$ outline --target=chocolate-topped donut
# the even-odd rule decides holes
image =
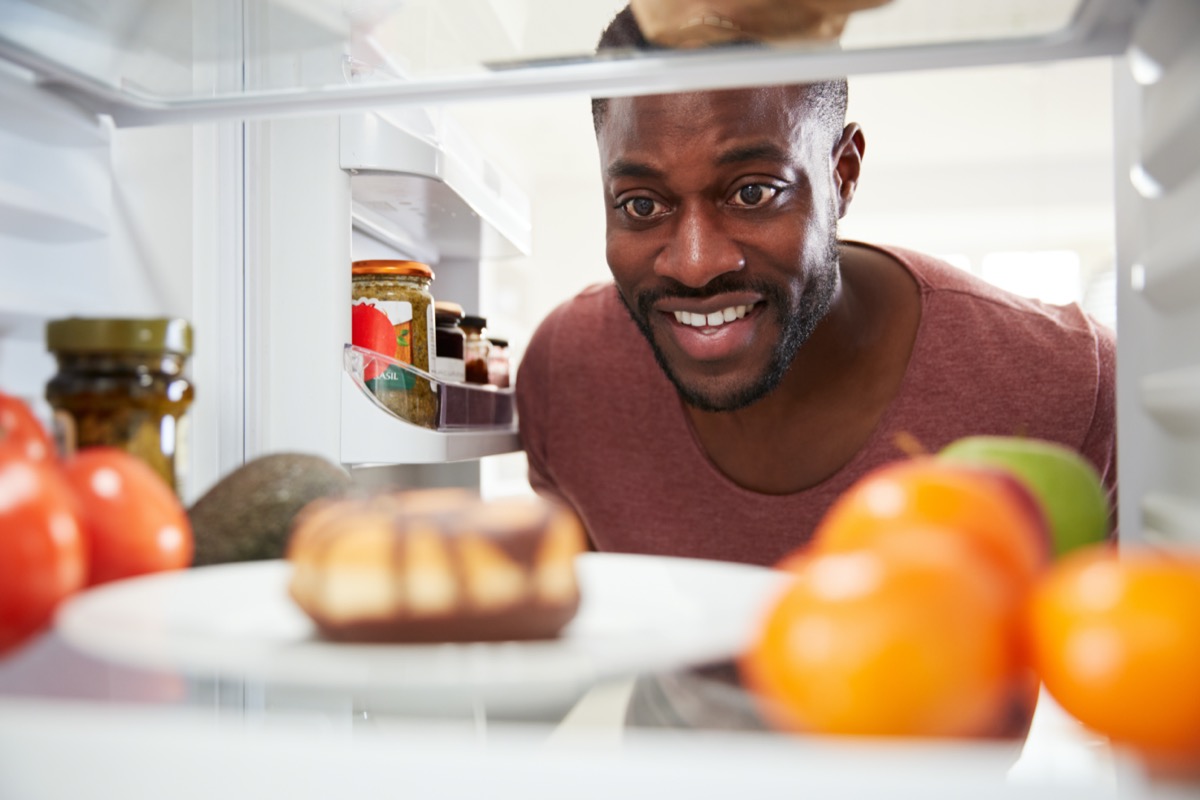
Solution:
[[[576,613],[579,601],[573,558],[584,549],[585,536],[579,518],[568,509],[531,497],[484,501],[465,489],[427,489],[316,501],[296,516],[286,554],[294,568],[288,592],[327,638],[344,641],[399,642],[446,642],[542,639],[555,637]]]

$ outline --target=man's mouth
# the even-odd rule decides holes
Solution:
[[[714,328],[743,318],[749,309],[753,308],[754,304],[729,306],[715,311],[705,313],[677,310],[673,312],[676,319],[682,325],[700,328]]]
[[[705,304],[694,301],[671,303],[659,311],[662,321],[671,321],[662,332],[685,356],[693,360],[706,362],[725,361],[746,354],[754,341],[759,330],[759,316],[765,305],[762,300],[748,297],[732,297],[716,302],[728,305]]]

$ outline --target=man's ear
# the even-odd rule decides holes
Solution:
[[[844,129],[831,154],[835,183],[838,195],[838,217],[842,218],[846,213],[853,198],[858,181],[865,149],[865,137],[858,123],[850,123]]]

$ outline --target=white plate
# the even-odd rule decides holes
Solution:
[[[205,567],[126,580],[89,590],[67,601],[56,616],[56,628],[66,641],[91,655],[137,667],[175,670],[199,678],[236,677],[285,686],[383,696],[402,705],[417,698],[429,708],[456,699],[500,701],[510,707],[532,706],[548,698],[573,696],[600,680],[727,659],[745,646],[764,607],[785,578],[774,570],[724,562],[636,555],[585,553],[576,561],[582,599],[578,614],[556,641],[413,645],[335,643],[319,638],[309,618],[292,602],[285,591],[291,567],[281,560]]]

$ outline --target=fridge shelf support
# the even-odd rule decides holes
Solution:
[[[1154,543],[1169,546],[1200,546],[1200,501],[1163,492],[1149,492],[1142,500],[1142,517],[1149,539]]]
[[[1141,380],[1141,394],[1142,402],[1148,413],[1164,430],[1173,435],[1184,437],[1200,437],[1200,367],[1188,367],[1180,369],[1146,375]]]

